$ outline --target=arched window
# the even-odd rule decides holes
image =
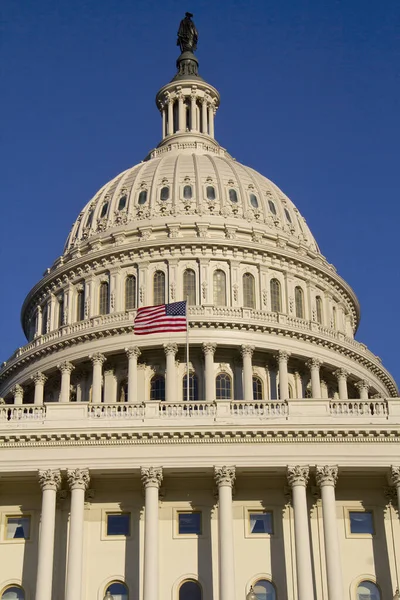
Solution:
[[[85,227],[90,227],[92,224],[94,212],[94,209],[91,209],[88,214],[86,222]]]
[[[250,273],[245,273],[243,276],[243,306],[249,308],[255,308],[255,280],[254,276]]]
[[[337,327],[337,315],[336,308],[337,307],[333,306],[332,311],[332,320],[333,328],[336,329]]]
[[[291,216],[287,208],[285,208],[284,211],[286,218],[289,224],[290,223],[291,225],[292,221]]]
[[[219,373],[216,378],[216,399],[231,399],[232,389],[232,384],[231,377],[226,373]]]
[[[190,185],[185,185],[183,189],[183,195],[184,199],[191,199],[192,197],[192,186]]]
[[[127,199],[127,195],[125,194],[121,196],[118,203],[118,211],[120,211],[124,209],[126,205]]]
[[[108,209],[109,203],[107,202],[105,202],[102,207],[100,215],[100,218],[104,218],[106,216]]]
[[[84,298],[84,290],[78,290],[76,300],[76,321],[80,321],[84,320],[84,310],[85,308],[84,303],[85,305]]]
[[[216,196],[215,192],[215,188],[212,186],[207,186],[206,191],[207,199],[211,200],[215,200]]]
[[[59,327],[63,326],[64,322],[64,295],[63,293],[59,296],[58,301],[58,327]]]
[[[295,291],[295,313],[297,318],[305,319],[304,318],[304,294],[302,289],[300,286],[296,286]]]
[[[179,600],[202,600],[202,590],[198,582],[193,580],[187,580],[180,585],[179,592]]]
[[[253,400],[255,400],[259,401],[263,400],[263,383],[260,377],[256,376],[253,376],[252,380],[253,388]]]
[[[170,189],[168,186],[165,186],[161,188],[160,193],[160,200],[162,201],[166,201],[169,199]]]
[[[254,593],[258,600],[276,600],[277,596],[275,586],[270,581],[263,579],[256,581],[253,587]]]
[[[220,270],[215,270],[213,276],[213,297],[215,306],[226,306],[226,276],[224,271]]]
[[[257,209],[259,205],[258,202],[257,196],[255,194],[251,193],[249,197],[250,199],[250,203],[253,208]]]
[[[1,596],[1,600],[25,600],[25,594],[24,589],[19,586],[13,585],[8,587],[3,591]]]
[[[150,385],[150,400],[165,401],[165,378],[160,375],[154,375],[151,380]]]
[[[136,277],[133,275],[128,275],[125,280],[125,310],[130,310],[136,308]]]
[[[108,282],[101,282],[99,290],[99,313],[100,315],[104,315],[109,313],[109,286]]]
[[[281,312],[282,305],[281,300],[281,289],[280,282],[276,279],[272,279],[270,282],[271,309],[271,311],[276,312]]]
[[[163,271],[155,271],[153,279],[153,305],[160,305],[165,303],[165,275]]]
[[[273,215],[276,215],[277,213],[275,205],[273,201],[272,200],[268,200],[268,203],[269,209]]]
[[[143,190],[139,193],[138,200],[138,204],[140,205],[144,205],[147,201],[147,190]]]
[[[42,332],[41,330],[42,335],[46,334],[47,333],[48,317],[48,306],[47,304],[43,307],[42,316]]]
[[[120,582],[113,582],[106,588],[105,593],[107,596],[107,592],[112,596],[114,600],[128,600],[128,589],[126,585],[124,583]]]
[[[323,320],[322,304],[322,300],[320,296],[317,296],[316,299],[316,319],[319,324],[322,324]]]
[[[183,276],[183,298],[188,301],[188,305],[194,306],[196,303],[196,275],[194,270],[190,269],[185,269]]]
[[[198,401],[198,380],[197,376],[193,373],[189,373],[189,401]],[[187,398],[187,375],[185,375],[182,382],[183,388],[183,398],[186,402]]]
[[[238,198],[236,190],[232,188],[230,188],[229,191],[229,199],[232,203],[236,204],[238,202]]]
[[[362,581],[357,588],[357,600],[381,600],[381,595],[379,590],[377,586],[373,582],[369,581]]]

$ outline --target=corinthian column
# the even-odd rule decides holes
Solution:
[[[398,504],[399,516],[400,514],[400,466],[391,466],[391,480],[392,484],[396,486],[397,492],[397,496]]]
[[[235,573],[234,554],[233,531],[232,496],[232,489],[235,478],[235,467],[214,467],[214,474],[216,483],[218,487],[219,506],[218,515],[219,543],[219,600],[231,600],[236,598],[235,589]]]
[[[137,391],[137,362],[141,352],[138,346],[133,346],[125,349],[128,359],[128,403],[139,402]]]
[[[338,383],[339,400],[347,400],[348,398],[347,381],[348,373],[345,369],[341,368],[335,371],[334,374],[337,377]]]
[[[65,403],[70,401],[70,378],[71,374],[74,369],[74,365],[66,361],[56,366],[61,372],[61,381],[60,402]]]
[[[310,546],[310,541],[308,521],[308,514],[306,494],[306,488],[309,476],[309,466],[288,466],[287,471],[288,482],[292,489],[292,496],[294,512],[295,545],[297,578],[298,600],[313,600],[314,596],[312,572]]]
[[[56,492],[60,488],[61,480],[60,470],[49,470],[40,470],[38,474],[40,485],[42,489],[42,503],[40,531],[38,550],[38,561],[35,600],[52,600],[52,583],[53,571],[54,549],[55,523],[56,501]]]
[[[289,398],[288,368],[288,362],[290,355],[290,353],[284,350],[280,350],[276,358],[277,358],[279,367],[279,388],[280,390],[279,397],[281,400],[285,400]]]
[[[205,360],[204,378],[205,378],[205,399],[208,403],[215,399],[215,388],[214,365],[214,354],[216,350],[217,344],[213,343],[203,343],[202,347],[203,349]]]
[[[47,382],[47,378],[42,372],[38,372],[31,377],[34,382],[35,386],[34,395],[34,405],[43,405],[44,397],[44,387],[46,380]]]
[[[161,468],[157,467],[143,467],[141,470],[141,477],[145,490],[145,520],[144,543],[144,568],[143,591],[143,600],[159,600],[159,546],[158,515],[159,490],[163,477]]]
[[[316,480],[321,489],[324,534],[325,544],[325,553],[327,573],[328,595],[328,600],[343,600],[345,595],[344,591],[342,574],[341,559],[337,530],[336,506],[335,497],[335,489],[338,473],[338,466],[317,466],[316,471]]]
[[[168,118],[167,122],[168,128],[167,134],[169,135],[173,134],[173,101],[169,96],[167,101],[168,111]]]
[[[175,357],[178,350],[177,344],[173,343],[164,344],[164,349],[166,356],[166,401],[171,402],[176,401],[175,378],[176,380]]]
[[[102,372],[102,366],[106,360],[105,356],[100,353],[98,353],[88,356],[92,362],[93,367],[92,386],[92,403],[97,404],[101,403]]]
[[[243,362],[243,399],[249,402],[253,401],[253,384],[252,361],[252,357],[254,350],[254,346],[246,345],[241,345],[241,351]]]
[[[355,383],[355,386],[358,390],[360,395],[360,399],[363,400],[368,400],[369,398],[368,394],[370,386],[369,382],[365,380],[360,380],[359,382]]]
[[[312,398],[321,399],[321,394],[320,371],[320,366],[322,365],[322,361],[317,358],[311,358],[305,365],[310,369],[311,377],[311,386]]]
[[[67,474],[68,482],[71,492],[70,525],[69,529],[68,552],[67,570],[66,577],[66,591],[65,600],[81,600],[82,584],[83,535],[84,519],[84,503],[85,491],[88,487],[90,479],[88,469],[68,469]]]

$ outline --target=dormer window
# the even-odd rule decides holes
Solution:
[[[147,190],[142,190],[139,194],[138,200],[138,204],[140,205],[144,205],[147,201]]]
[[[216,196],[215,192],[215,188],[212,186],[207,186],[206,191],[207,199],[210,200],[215,200]]]
[[[272,200],[268,200],[268,203],[269,209],[272,214],[276,216],[277,213],[276,208],[274,202]]]
[[[231,202],[236,204],[238,202],[238,198],[236,190],[232,188],[230,188],[229,191],[229,199]]]
[[[167,186],[165,186],[161,188],[160,195],[160,200],[163,201],[167,201],[169,198],[170,188]]]
[[[109,202],[105,202],[102,207],[100,215],[100,218],[104,218],[106,216],[108,209]]]
[[[122,211],[125,207],[126,206],[127,198],[126,194],[124,194],[124,195],[120,197],[118,205],[118,211]]]
[[[258,200],[255,194],[251,193],[249,197],[250,199],[250,203],[253,208],[257,209],[259,205],[258,202]]]
[[[292,220],[289,212],[287,208],[284,209],[284,210],[286,218],[288,222],[288,223],[292,224]]]
[[[192,197],[192,186],[190,185],[185,185],[183,189],[183,197],[186,199],[191,199]]]

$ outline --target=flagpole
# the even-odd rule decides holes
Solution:
[[[187,294],[186,301],[186,348],[187,370],[187,401],[191,400],[190,399],[189,394],[190,385],[189,384],[189,331],[188,310],[188,303],[189,297]]]

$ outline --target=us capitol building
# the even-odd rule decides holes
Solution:
[[[394,380],[374,354],[354,337],[361,316],[355,293],[322,254],[300,211],[276,185],[253,169],[237,162],[214,138],[214,119],[220,103],[219,92],[198,74],[197,33],[189,13],[179,27],[180,54],[175,77],[159,90],[155,100],[161,116],[161,142],[140,163],[107,182],[82,210],[72,228],[63,253],[29,293],[22,307],[22,323],[28,342],[1,365],[0,378],[0,600],[266,600],[397,600],[400,574],[400,401]],[[188,297],[190,364],[186,371],[186,332],[135,336],[132,327],[137,307],[175,302]]]

